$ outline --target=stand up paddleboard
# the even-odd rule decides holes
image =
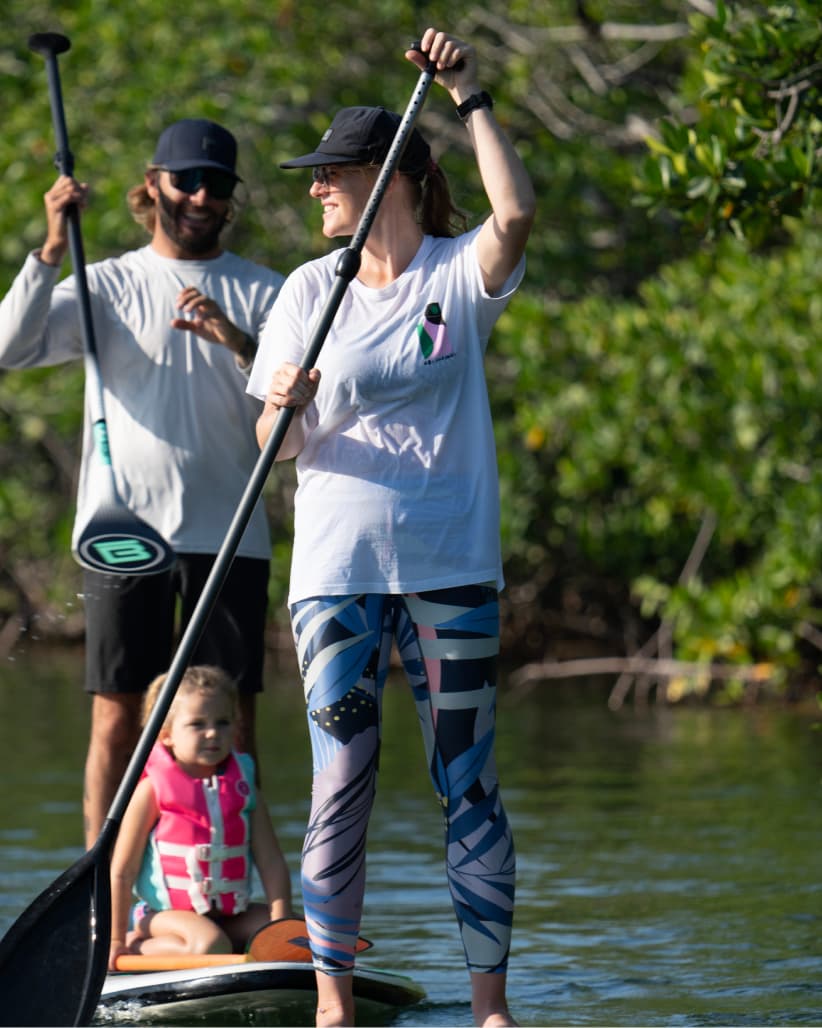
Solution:
[[[236,963],[223,963],[158,971],[112,972],[105,979],[94,1023],[160,1024],[164,1025],[208,1023],[224,1025],[245,1025],[259,1022],[260,1014],[267,1014],[271,1024],[296,1024],[312,1018],[316,1001],[315,973],[311,963],[246,961],[239,955]],[[408,977],[375,968],[357,967],[352,978],[359,1023],[386,1023],[381,1017],[391,1009],[415,1004],[425,997],[424,990]]]

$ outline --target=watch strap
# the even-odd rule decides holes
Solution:
[[[461,120],[465,121],[473,111],[482,108],[493,109],[493,100],[489,93],[483,90],[470,96],[463,102],[456,107],[457,114]]]

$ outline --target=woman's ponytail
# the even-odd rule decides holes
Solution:
[[[418,186],[417,218],[424,234],[439,237],[452,237],[468,230],[468,216],[453,204],[447,179],[443,171],[433,159],[429,158],[423,176],[414,183]]]

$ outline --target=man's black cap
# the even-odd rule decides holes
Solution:
[[[167,127],[160,135],[152,163],[170,171],[181,171],[191,168],[208,167],[220,169],[236,176],[237,145],[234,136],[226,129],[210,120],[202,119],[182,119]]]

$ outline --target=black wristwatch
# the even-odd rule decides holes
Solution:
[[[470,96],[462,103],[456,107],[456,113],[462,121],[466,121],[469,115],[475,110],[486,107],[491,111],[493,108],[493,100],[489,93],[484,90]]]

